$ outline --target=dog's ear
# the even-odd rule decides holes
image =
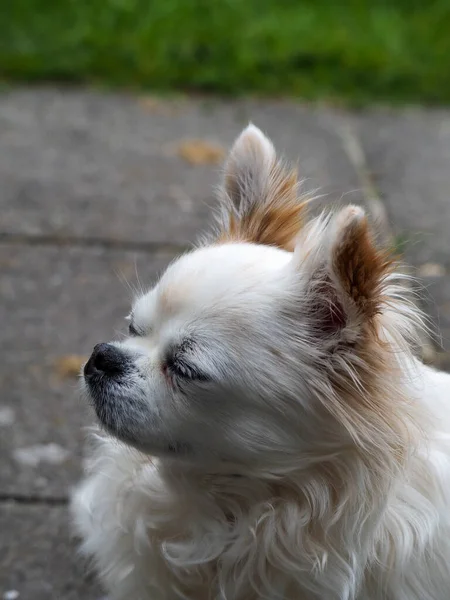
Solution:
[[[377,248],[364,209],[354,206],[347,206],[328,222],[320,221],[307,232],[303,240],[299,239],[295,255],[296,266],[302,269],[307,281],[306,302],[311,321],[318,330],[326,334],[334,334],[348,326],[363,324],[372,324],[384,301],[383,290],[386,276],[390,273],[393,261],[389,252]]]
[[[358,311],[368,318],[374,317],[379,311],[383,300],[382,291],[384,278],[390,270],[393,261],[389,251],[378,249],[373,236],[370,230],[368,220],[362,208],[350,206],[341,211],[336,218],[331,250],[331,268],[338,285],[342,290],[345,298],[350,300],[354,304]]]
[[[225,165],[224,182],[224,190],[239,214],[246,214],[253,204],[262,202],[270,192],[270,181],[269,177],[276,163],[276,153],[272,142],[254,125],[250,124],[239,136],[232,147]]]
[[[235,141],[225,165],[225,171],[220,193],[224,209],[220,241],[243,241],[276,246],[293,251],[295,237],[302,226],[303,206],[298,197],[298,183],[296,170],[287,168],[277,159],[273,143],[255,125],[249,125]]]

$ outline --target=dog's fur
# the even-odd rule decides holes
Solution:
[[[272,144],[258,129],[250,125],[237,140],[228,159],[220,192],[221,210],[218,229],[202,246],[172,263],[154,288],[137,300],[130,316],[135,335],[113,345],[126,365],[118,377],[86,375],[87,389],[103,427],[97,431],[86,476],[74,494],[72,512],[85,552],[93,557],[100,576],[113,600],[449,600],[450,592],[450,412],[446,406],[450,377],[422,365],[411,352],[421,319],[389,255],[376,249],[363,210],[353,206],[307,221],[294,174],[277,160]]]

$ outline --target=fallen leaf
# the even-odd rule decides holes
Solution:
[[[63,378],[76,378],[80,373],[82,366],[86,363],[87,359],[85,356],[83,356],[72,354],[74,355],[67,355],[59,358],[55,363],[55,369],[58,375]]]
[[[16,259],[7,257],[2,257],[0,260],[0,267],[7,268],[12,268],[17,266],[18,262]]]
[[[160,108],[161,104],[161,102],[159,98],[152,96],[146,96],[139,98],[139,103],[141,107],[150,112],[152,112],[156,111]]]
[[[183,141],[177,146],[177,154],[187,162],[193,165],[213,164],[217,164],[221,162],[225,155],[225,151],[222,146],[203,140],[197,140],[196,139]]]
[[[163,101],[163,99],[155,96],[143,96],[138,99],[139,105],[147,112],[149,112],[164,115],[172,115],[176,113],[176,108],[173,102],[169,101],[167,99]]]

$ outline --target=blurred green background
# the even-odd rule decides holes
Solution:
[[[59,81],[164,91],[194,91],[233,94],[253,93],[267,95],[285,95],[353,104],[371,101],[391,102],[449,103],[450,99],[450,0],[373,0],[338,2],[327,0],[11,0],[3,3],[0,19],[0,75],[4,83],[19,81]]]

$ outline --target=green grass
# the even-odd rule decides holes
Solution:
[[[52,81],[75,82],[164,91],[195,91],[236,94],[249,93],[280,95],[361,103],[368,101],[450,103],[450,0],[350,0],[338,2],[334,0],[10,0],[3,4],[0,20],[0,77],[5,82],[25,81],[30,82]]]

